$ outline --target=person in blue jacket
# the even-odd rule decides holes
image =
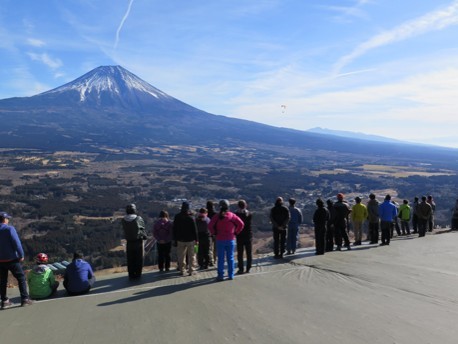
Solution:
[[[69,296],[82,295],[88,293],[95,282],[95,277],[92,268],[89,263],[83,260],[83,256],[81,252],[75,252],[73,256],[73,260],[67,267],[65,272],[63,284]]]
[[[382,235],[381,242],[381,246],[388,245],[390,244],[391,228],[394,220],[397,216],[397,208],[391,201],[391,197],[388,193],[385,197],[384,202],[379,205],[379,214],[381,222],[381,229]]]
[[[7,289],[8,275],[9,270],[17,280],[21,298],[21,306],[31,305],[32,302],[27,291],[26,278],[21,264],[24,260],[24,252],[19,238],[15,228],[8,223],[11,218],[12,217],[5,212],[0,212],[0,286],[1,310],[13,306],[14,304],[7,296]]]

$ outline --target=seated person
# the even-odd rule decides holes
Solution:
[[[28,274],[27,277],[27,282],[28,284],[30,297],[34,299],[43,299],[48,297],[54,294],[59,286],[59,282],[55,280],[54,272],[46,265],[48,262],[48,256],[44,253],[39,253],[35,259],[36,264]]]
[[[95,277],[92,269],[89,263],[83,260],[83,255],[79,252],[75,252],[73,258],[72,262],[68,265],[64,276],[64,280],[63,284],[67,292],[70,296],[81,295],[88,293],[95,281]]]

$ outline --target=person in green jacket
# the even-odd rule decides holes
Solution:
[[[28,273],[27,277],[27,281],[29,288],[29,293],[31,298],[36,299],[43,299],[48,297],[54,294],[59,286],[59,282],[55,280],[55,277],[52,270],[46,265],[48,262],[48,256],[44,253],[40,253],[35,257],[36,266]]]
[[[399,210],[398,217],[400,218],[401,222],[401,227],[402,235],[410,235],[409,220],[410,222],[411,216],[411,208],[408,204],[408,200],[404,199],[402,204],[400,205]]]

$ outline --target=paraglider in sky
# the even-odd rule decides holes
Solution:
[[[286,113],[286,105],[281,105],[281,110],[282,114]]]

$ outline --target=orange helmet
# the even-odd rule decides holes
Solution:
[[[38,263],[44,264],[48,263],[48,256],[44,253],[40,253],[36,256],[35,261]]]

